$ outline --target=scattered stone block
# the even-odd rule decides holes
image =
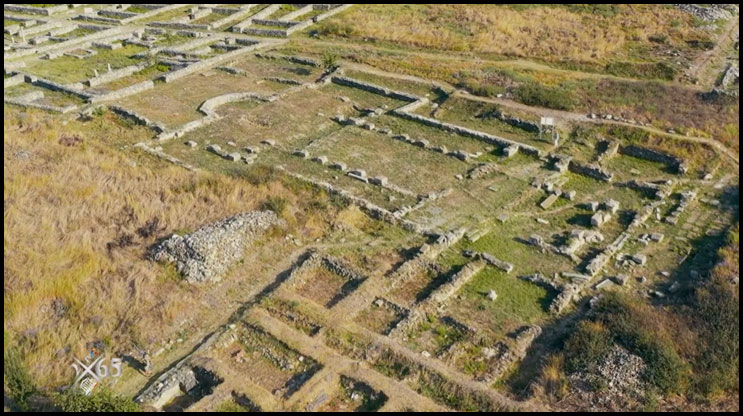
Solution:
[[[234,161],[238,161],[242,158],[241,157],[240,153],[234,152],[236,153],[231,153],[226,155],[225,157],[227,160]]]
[[[619,208],[619,204],[620,205],[618,201],[612,199],[608,199],[603,203],[602,207],[613,214],[616,213]]]
[[[192,147],[192,148],[197,146],[197,142],[193,141],[189,141],[185,142],[185,145],[190,146],[188,147]]]
[[[307,158],[309,157],[309,153],[307,151],[301,150],[295,150],[293,153],[293,155],[298,156],[302,158]]]
[[[502,223],[504,223],[508,220],[509,216],[506,214],[504,213],[497,216],[497,220]]]
[[[620,274],[615,277],[616,283],[622,286],[624,286],[628,281],[630,277],[629,275],[625,274]]]
[[[319,156],[312,159],[312,160],[321,164],[324,165],[328,162],[328,158],[325,156]]]
[[[537,222],[544,225],[549,225],[549,221],[546,220],[541,218],[536,218],[536,222]]]
[[[518,151],[518,146],[514,145],[511,145],[504,148],[503,151],[504,156],[509,158],[515,155]]]
[[[370,183],[381,186],[386,186],[388,182],[388,179],[384,176],[377,176],[369,179]]]
[[[487,297],[488,297],[489,300],[494,301],[497,299],[497,295],[495,291],[491,289],[488,293]]]
[[[270,139],[265,139],[267,140],[263,140],[259,143],[270,146],[275,146],[276,144],[276,142],[275,141]]]
[[[558,199],[558,195],[556,194],[551,194],[540,203],[540,207],[543,209],[547,209]]]
[[[330,165],[331,168],[336,169],[342,171],[346,171],[347,167],[345,163],[341,162],[335,162]]]

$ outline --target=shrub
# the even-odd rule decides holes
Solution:
[[[277,196],[272,196],[267,198],[267,200],[262,204],[261,209],[274,211],[277,215],[281,216],[285,209],[287,204],[287,200],[285,198]]]
[[[336,54],[332,52],[328,51],[324,51],[323,54],[323,66],[328,69],[336,67],[338,58]]]
[[[28,410],[28,405],[27,401],[30,396],[34,394],[37,390],[33,381],[29,373],[18,352],[15,348],[8,349],[6,348],[4,352],[4,377],[8,395],[13,398],[22,410]]]
[[[571,372],[582,371],[592,371],[597,366],[602,355],[609,351],[612,345],[611,333],[601,324],[596,322],[585,321],[580,323],[577,330],[567,341],[565,345],[565,353],[566,357],[565,364],[567,371]]]
[[[136,412],[141,410],[138,404],[125,397],[114,395],[109,389],[103,389],[88,396],[77,390],[58,395],[56,402],[61,407],[64,412]]]

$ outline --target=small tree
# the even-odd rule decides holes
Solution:
[[[328,51],[324,51],[323,56],[323,64],[325,68],[330,69],[337,67],[337,59],[338,59],[337,55],[332,52]]]

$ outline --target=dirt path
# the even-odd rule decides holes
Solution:
[[[398,54],[422,57],[432,60],[446,61],[467,62],[479,64],[486,63],[506,69],[510,69],[515,68],[519,69],[536,70],[553,74],[562,74],[567,77],[578,78],[610,79],[631,82],[639,82],[637,79],[599,73],[585,72],[566,69],[562,69],[520,58],[514,59],[494,61],[474,56],[470,56],[462,54],[456,55],[441,53],[428,52],[417,50],[407,50],[375,46],[368,46],[351,43],[347,41],[319,40],[299,40],[297,43],[305,42],[314,45],[329,47],[339,47],[348,49],[363,50],[370,50],[379,51],[391,54]]]
[[[703,53],[695,59],[691,67],[685,73],[680,75],[677,80],[683,77],[693,80],[698,80],[698,86],[707,90],[713,88],[716,79],[715,72],[704,71],[708,64],[712,63],[725,53],[725,52],[734,40],[733,34],[737,31],[739,23],[739,17],[734,15],[727,24],[722,34],[720,34],[714,47],[710,50]]]

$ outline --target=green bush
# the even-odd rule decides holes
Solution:
[[[609,331],[602,325],[598,323],[587,321],[580,323],[577,329],[566,342],[564,351],[566,358],[565,364],[567,372],[586,371],[590,371],[594,370],[600,360],[601,356],[608,352],[613,343]]]
[[[74,391],[69,391],[63,394],[58,395],[56,402],[64,412],[136,412],[141,411],[139,405],[127,398],[115,395],[109,389],[103,389],[88,396],[75,389]]]
[[[4,377],[8,395],[13,398],[22,410],[28,410],[28,406],[27,401],[30,396],[37,392],[36,387],[29,373],[18,352],[15,348],[6,348],[4,352]]]
[[[571,110],[575,105],[575,98],[572,92],[563,87],[548,87],[535,82],[525,82],[516,89],[515,94],[519,101],[530,106],[537,106],[561,110]]]

